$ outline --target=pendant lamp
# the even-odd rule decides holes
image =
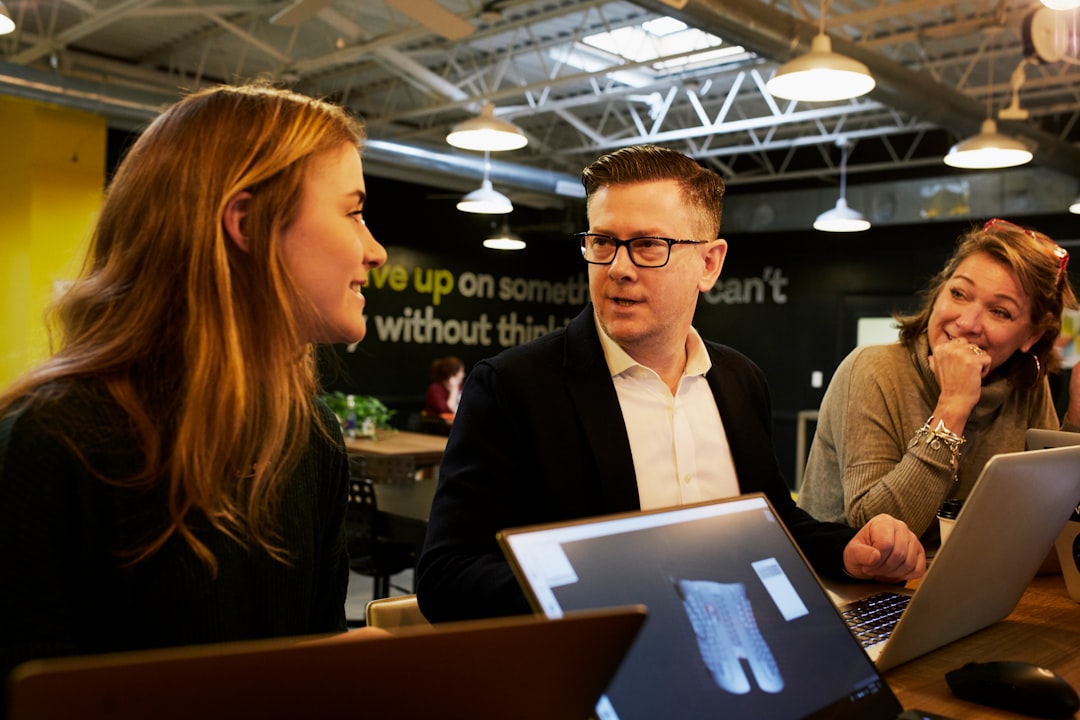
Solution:
[[[856,232],[868,230],[872,224],[860,213],[848,205],[846,198],[846,165],[848,144],[847,140],[840,140],[836,143],[841,149],[840,180],[840,196],[834,208],[820,214],[812,226],[819,231],[832,232]]]
[[[8,9],[4,3],[0,0],[0,35],[4,35],[12,33],[15,29],[15,24]]]
[[[494,117],[494,105],[488,101],[484,105],[480,115],[456,125],[446,138],[450,145],[463,149],[478,151],[505,151],[518,149],[525,146],[528,141],[523,132],[515,124]]]
[[[1069,207],[1069,212],[1075,214],[1080,214],[1080,196],[1078,196],[1071,204]]]
[[[979,133],[954,145],[944,159],[944,163],[952,167],[967,169],[991,169],[1012,167],[1025,164],[1032,160],[1034,154],[1022,143],[1016,139],[1000,133],[995,120],[988,117],[983,122]]]
[[[457,209],[466,212],[484,214],[503,214],[511,212],[513,208],[511,201],[508,197],[494,190],[489,178],[490,163],[488,151],[484,151],[484,173],[481,187],[465,195],[457,204]]]
[[[826,2],[822,0],[819,21],[819,34],[812,39],[810,52],[783,64],[766,84],[766,90],[774,96],[791,100],[817,102],[824,102],[851,99],[866,94],[875,87],[875,81],[866,65],[852,58],[832,51],[831,39],[825,32]]]
[[[944,159],[946,165],[963,169],[992,169],[1012,167],[1025,164],[1032,160],[1033,155],[1026,145],[1016,139],[999,132],[997,124],[992,115],[993,61],[988,58],[987,63],[988,78],[987,85],[986,118],[982,123],[979,133],[953,145]],[[1015,106],[1019,106],[1019,96],[1014,94]],[[1012,83],[1014,88],[1019,88],[1015,76]],[[1022,70],[1023,64],[1017,70]]]
[[[527,246],[522,238],[510,230],[508,223],[504,222],[500,228],[492,232],[483,242],[483,246],[490,249],[515,251],[523,249]]]

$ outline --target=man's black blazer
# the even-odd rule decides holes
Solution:
[[[478,363],[468,375],[442,463],[423,552],[417,568],[419,605],[427,618],[433,622],[531,612],[526,599],[494,538],[501,529],[640,509],[631,450],[620,407],[589,304],[567,327]],[[771,439],[770,399],[763,372],[747,358],[726,346],[705,342],[713,364],[707,375],[727,435],[742,493],[764,492],[816,570],[828,576],[841,574],[843,548],[856,532],[840,524],[818,522],[795,504],[777,466]]]

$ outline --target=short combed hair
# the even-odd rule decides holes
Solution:
[[[912,348],[917,338],[927,330],[934,305],[946,284],[963,261],[976,254],[983,254],[1007,268],[1015,275],[1031,304],[1030,321],[1041,334],[1029,351],[1039,360],[1038,366],[1022,353],[1016,353],[1004,363],[1004,371],[1018,388],[1029,388],[1042,379],[1033,369],[1039,366],[1045,372],[1057,372],[1061,367],[1061,359],[1054,346],[1061,330],[1063,310],[1077,308],[1077,301],[1067,272],[1063,271],[1061,261],[1044,241],[1038,239],[1033,231],[1002,223],[972,228],[959,237],[953,254],[923,292],[921,308],[910,315],[898,314],[894,316],[900,328],[900,342]]]
[[[608,186],[666,180],[673,180],[679,183],[688,202],[700,211],[700,218],[714,238],[718,236],[721,223],[723,197],[725,186],[722,178],[715,172],[704,167],[691,158],[677,151],[654,145],[640,145],[622,148],[599,158],[583,170],[581,179],[586,192],[587,203],[598,189]]]
[[[175,534],[184,539],[213,570],[217,560],[192,529],[205,521],[245,546],[256,545],[283,562],[289,559],[279,540],[279,503],[282,488],[318,425],[313,402],[316,391],[314,353],[302,334],[314,310],[293,284],[280,248],[283,232],[294,220],[313,158],[342,147],[361,148],[365,136],[362,123],[334,104],[263,84],[212,87],[194,93],[169,107],[143,132],[125,156],[106,193],[80,277],[53,309],[57,350],[52,357],[12,385],[0,399],[0,413],[78,394],[84,380],[98,379],[129,419],[144,465],[130,477],[106,477],[89,467],[104,483],[168,488],[167,527],[140,547],[126,549],[135,563],[150,556]],[[239,192],[251,193],[242,227],[250,247],[241,250],[225,233],[222,213]],[[57,431],[77,451],[82,428],[66,427]]]

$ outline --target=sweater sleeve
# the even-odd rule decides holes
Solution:
[[[901,380],[895,361],[896,354],[861,353],[852,361],[842,411],[845,417],[839,455],[846,514],[851,525],[859,528],[877,514],[886,513],[903,521],[920,537],[930,529],[938,508],[954,483],[952,456],[948,449],[914,441],[917,432],[932,407],[931,403],[911,400],[919,391]]]

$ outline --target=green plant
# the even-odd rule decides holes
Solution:
[[[388,408],[377,398],[373,396],[355,396],[354,399],[358,425],[366,418],[371,418],[374,423],[376,428],[383,429],[392,429],[389,420],[397,412]]]
[[[377,397],[362,395],[347,395],[339,391],[331,393],[324,394],[320,397],[336,415],[344,428],[346,424],[346,420],[350,412],[349,401],[350,396],[353,404],[351,409],[355,414],[357,428],[363,425],[364,420],[370,418],[377,429],[392,429],[389,421],[397,411],[387,408]]]

